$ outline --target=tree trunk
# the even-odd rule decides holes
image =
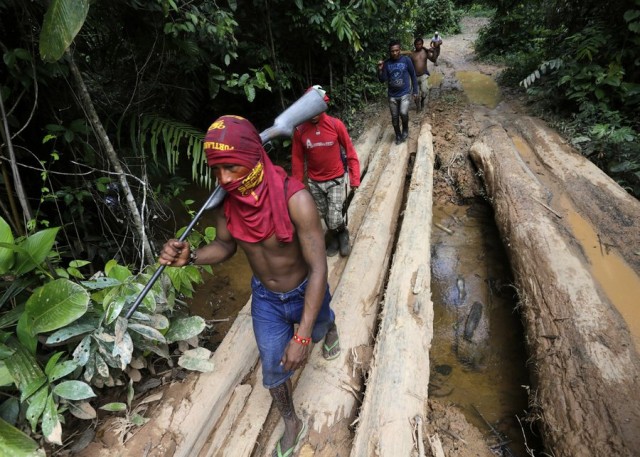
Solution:
[[[351,453],[351,457],[368,456],[410,456],[414,449],[412,418],[424,414],[424,405],[428,397],[428,384],[425,380],[425,374],[429,373],[429,352],[433,331],[433,305],[430,299],[430,233],[432,217],[433,155],[432,137],[429,124],[424,123],[418,142],[418,147],[405,212],[382,308],[381,322],[376,342],[373,363],[367,381],[366,395],[360,411],[358,425]]]
[[[141,241],[143,254],[143,258],[150,264],[154,263],[155,259],[148,240],[143,221],[130,188],[125,174],[116,152],[101,122],[93,104],[90,95],[80,72],[73,59],[73,57],[68,50],[64,52],[68,59],[71,71],[80,93],[80,98],[83,108],[87,114],[88,119],[96,133],[98,139],[105,151],[111,165],[117,173],[120,186],[124,193],[128,208],[133,220],[135,230]]]
[[[558,457],[584,455],[633,456],[640,447],[640,396],[637,385],[640,362],[637,345],[629,331],[629,319],[625,322],[617,303],[597,272],[598,265],[609,262],[614,253],[597,250],[598,258],[592,261],[587,252],[594,249],[593,243],[581,244],[576,228],[592,227],[598,234],[616,239],[608,214],[628,221],[629,236],[618,248],[632,252],[638,249],[638,224],[640,220],[640,205],[583,157],[570,151],[547,131],[527,120],[515,126],[525,137],[536,138],[535,145],[542,144],[536,151],[526,146],[518,134],[495,125],[485,130],[471,149],[471,155],[482,173],[489,196],[494,206],[496,221],[509,254],[519,292],[527,336],[533,382],[530,392],[530,403],[541,420],[547,452]]]
[[[343,456],[345,450],[343,443],[351,439],[350,425],[355,417],[359,398],[363,389],[363,349],[372,346],[372,336],[377,323],[378,312],[402,200],[409,155],[407,142],[390,148],[388,158],[390,166],[385,167],[379,180],[354,244],[338,286],[333,294],[332,307],[336,314],[336,321],[340,335],[341,353],[335,360],[325,361],[321,354],[321,343],[315,347],[294,391],[294,402],[298,411],[304,412],[304,416],[310,418],[308,446],[315,450],[315,456]],[[283,424],[281,420],[260,454],[268,456],[283,432]]]

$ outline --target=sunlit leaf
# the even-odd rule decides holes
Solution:
[[[172,322],[170,327],[165,336],[167,342],[170,343],[178,341],[185,340],[198,335],[205,329],[206,325],[204,319],[199,316],[191,316],[186,318],[176,319]]]
[[[15,427],[12,426],[1,418],[0,419],[0,449],[2,457],[46,457],[44,450],[40,449],[38,443],[27,435]]]
[[[14,263],[15,255],[13,250],[4,247],[0,247],[0,275],[7,273],[12,267]],[[10,227],[4,219],[0,216],[0,242],[10,244],[14,244],[14,238]]]
[[[52,369],[49,375],[49,381],[53,382],[66,376],[74,371],[79,365],[73,360],[69,360],[57,365]]]
[[[178,365],[190,370],[205,372],[209,372],[214,370],[214,363],[210,360],[211,352],[205,348],[200,347],[185,352],[178,360]]]
[[[42,431],[47,441],[53,443],[60,445],[62,444],[61,438],[62,434],[62,427],[58,417],[57,406],[53,398],[53,394],[50,394],[47,399],[42,420]]]
[[[120,402],[111,402],[113,403],[108,403],[99,407],[99,409],[108,411],[113,412],[117,412],[126,411],[128,406],[124,403]]]
[[[26,417],[29,422],[31,426],[31,429],[34,433],[40,418],[44,411],[47,400],[49,395],[49,391],[48,386],[46,386],[37,391],[31,398],[29,401],[29,405],[26,412]]]
[[[63,398],[70,400],[82,400],[96,396],[96,395],[87,383],[80,381],[65,381],[53,387],[53,393]]]
[[[58,329],[75,321],[86,312],[90,298],[86,290],[81,286],[66,279],[59,279],[48,283],[34,291],[26,304],[27,325],[33,335]]]
[[[53,62],[60,59],[84,24],[89,8],[89,0],[52,0],[45,14],[40,37],[40,54],[43,60],[47,62]]]
[[[22,249],[17,253],[13,271],[17,275],[27,273],[43,263],[53,246],[59,227],[47,229],[38,232],[28,237],[19,245]]]

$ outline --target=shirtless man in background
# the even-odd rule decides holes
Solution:
[[[427,62],[429,55],[429,50],[424,47],[424,41],[421,37],[414,40],[414,50],[406,53],[410,56],[413,63],[418,82],[419,92],[419,96],[415,100],[417,111],[421,111],[424,107],[428,94],[429,89],[428,80],[430,74],[427,68]]]

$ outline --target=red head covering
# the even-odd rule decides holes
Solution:
[[[291,242],[293,238],[293,225],[290,219],[285,194],[285,182],[287,175],[283,169],[274,165],[266,154],[257,131],[249,121],[241,117],[227,115],[219,118],[210,126],[205,137],[204,148],[209,166],[220,164],[231,164],[244,166],[252,170],[247,176],[232,183],[221,185],[228,193],[223,204],[228,228],[234,238],[247,242],[260,242],[275,233],[279,242]],[[289,185],[293,184],[296,189],[289,189],[288,196],[304,186],[295,186],[295,179]]]

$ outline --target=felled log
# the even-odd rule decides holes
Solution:
[[[363,379],[356,366],[358,362],[355,355],[359,349],[371,346],[373,332],[376,324],[384,279],[389,260],[401,204],[409,155],[406,142],[398,146],[392,146],[389,152],[389,163],[394,165],[385,168],[379,181],[338,286],[333,295],[332,306],[335,311],[342,350],[338,358],[331,361],[324,360],[321,354],[321,344],[316,345],[294,391],[294,402],[299,410],[309,421],[310,433],[306,444],[315,450],[315,456],[348,456],[351,449],[345,446],[345,441],[351,441],[349,426],[355,416],[360,394],[363,388]],[[260,455],[269,455],[283,431],[283,425],[280,421]]]
[[[596,198],[615,208],[632,204],[633,214],[638,214],[638,203],[624,198],[611,180],[591,167],[584,158],[549,142],[542,152],[535,149],[539,141],[532,141],[528,148],[514,145],[515,136],[510,137],[501,126],[486,129],[471,149],[471,156],[482,174],[489,197],[494,207],[496,221],[510,258],[520,298],[530,360],[533,385],[530,392],[530,403],[542,426],[544,444],[549,454],[559,457],[582,455],[606,455],[627,456],[636,455],[640,445],[640,398],[637,387],[640,366],[637,349],[626,323],[592,273],[584,248],[578,244],[566,217],[560,218],[538,202],[542,202],[566,216],[577,212],[570,202],[592,197],[573,193],[592,186],[603,194]],[[632,220],[637,233],[639,219]],[[568,187],[563,181],[573,174]],[[574,168],[576,173],[569,173],[566,168]],[[529,132],[529,138],[541,134]],[[588,168],[589,173],[579,177]]]
[[[424,122],[418,141],[418,146],[403,219],[382,307],[381,322],[376,342],[372,367],[369,376],[351,453],[351,457],[370,456],[409,456],[414,448],[413,429],[410,425],[411,419],[424,413],[424,404],[428,396],[429,352],[433,330],[433,305],[430,298],[430,234],[432,218],[433,149],[430,125]]]

